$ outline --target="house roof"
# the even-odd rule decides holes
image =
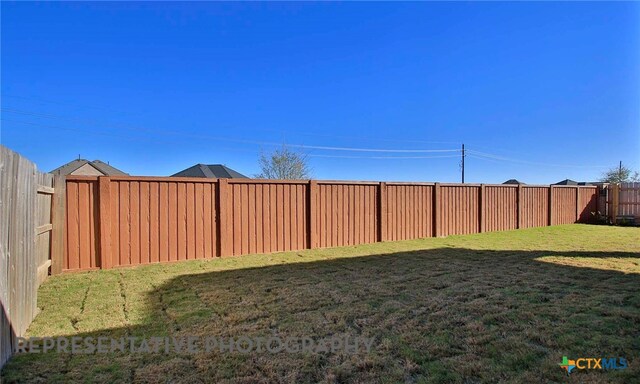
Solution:
[[[248,177],[240,173],[221,164],[213,164],[209,165],[203,164],[197,164],[170,176],[175,177],[192,177],[215,178],[248,178]]]
[[[506,181],[501,184],[510,185],[525,185],[527,184],[516,179],[510,179]]]
[[[562,185],[581,186],[587,186],[594,185],[593,183],[589,182],[577,182],[573,180],[569,179],[566,179],[554,184],[555,185]]]
[[[85,159],[75,159],[49,172],[58,175],[68,175],[79,169],[81,167],[88,164],[103,174],[107,176],[116,175],[128,175],[128,174],[106,163],[99,160],[90,161]]]
[[[575,181],[570,179],[567,179],[563,180],[554,184],[555,185],[578,185],[578,182]]]

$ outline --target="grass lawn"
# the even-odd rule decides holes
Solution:
[[[5,382],[245,382],[461,382],[640,382],[640,228],[569,225],[554,227],[266,255],[258,255],[62,275],[51,278],[39,289],[39,306],[42,311],[30,327],[28,336],[140,336],[311,336],[318,338],[339,335],[375,337],[371,353],[223,353],[73,354],[67,353],[17,354],[1,372]],[[573,371],[569,377],[559,366],[563,357],[626,357],[630,367],[617,371]]]

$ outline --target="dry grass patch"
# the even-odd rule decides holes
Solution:
[[[574,225],[371,245],[150,266],[57,276],[40,288],[41,313],[29,329],[29,336],[193,336],[311,336],[317,338],[338,335],[375,337],[372,353],[290,353],[111,354],[77,355],[50,353],[43,355],[24,354],[15,356],[2,372],[6,382],[84,381],[93,382],[442,382],[632,382],[640,373],[640,229]],[[568,377],[557,366],[563,356],[625,356],[631,364],[627,370],[615,372],[577,372]]]

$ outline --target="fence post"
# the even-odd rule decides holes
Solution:
[[[576,216],[575,221],[577,224],[580,220],[580,210],[579,203],[580,191],[580,187],[578,186],[576,186],[575,190],[576,194],[576,199],[575,210]]]
[[[309,222],[308,227],[309,232],[308,235],[308,248],[313,249],[318,248],[318,234],[317,221],[317,207],[316,205],[318,193],[318,184],[317,180],[309,180],[308,207],[308,218]]]
[[[516,199],[517,205],[517,229],[521,229],[523,226],[522,204],[522,185],[518,183],[517,190],[517,201]]]
[[[111,230],[110,185],[110,177],[106,176],[100,176],[98,179],[98,196],[99,206],[98,225],[100,236],[99,245],[100,243],[100,269],[107,269],[112,268],[113,264],[111,248]]]
[[[66,222],[65,218],[66,208],[66,181],[64,176],[56,175],[54,178],[54,194],[52,197],[53,202],[52,209],[52,227],[51,250],[51,275],[54,275],[62,273],[65,255],[65,246],[64,248]]]
[[[548,225],[551,226],[553,225],[553,185],[549,185],[548,196]]]
[[[224,178],[220,178],[218,181],[218,188],[219,188],[217,196],[218,212],[219,217],[218,224],[218,238],[220,251],[219,256],[227,256],[231,255],[230,246],[231,239],[228,235],[228,230],[230,223],[228,223],[228,214],[230,209],[229,200],[230,195],[228,185],[228,180]]]
[[[479,195],[479,232],[482,233],[486,231],[486,214],[485,210],[486,208],[485,199],[486,197],[485,184],[481,184],[480,186]]]
[[[615,224],[616,223],[616,219],[618,215],[619,209],[619,184],[613,184],[613,187],[611,191],[612,196],[611,197],[612,204],[611,209],[612,222]]]
[[[380,182],[378,190],[378,237],[380,242],[386,241],[387,225],[387,208],[386,204],[387,198],[386,199],[387,191],[387,187],[385,182]]]
[[[596,186],[595,193],[595,211],[596,213],[601,211],[602,212],[606,214],[606,208],[601,210],[600,207],[601,196],[600,195],[601,191],[601,187],[600,186]],[[588,220],[587,218],[587,222],[590,222],[592,219],[590,215]],[[605,205],[606,207],[606,203],[605,201]]]
[[[433,230],[433,237],[440,237],[440,230],[439,226],[440,218],[440,195],[441,193],[440,188],[440,183],[435,183],[433,193],[433,200],[432,205],[433,209],[433,224],[432,222]]]

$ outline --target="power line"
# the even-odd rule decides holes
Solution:
[[[296,144],[286,144],[286,146],[302,149],[328,151],[357,152],[386,153],[461,153],[461,176],[464,183],[465,169],[465,157],[469,156],[473,158],[487,161],[508,162],[541,166],[579,168],[604,168],[608,166],[598,165],[577,165],[544,163],[510,158],[490,153],[465,148],[463,143],[462,149],[402,149],[380,148],[367,148],[332,146]],[[232,142],[244,144],[274,146],[279,146],[283,143],[255,140],[241,139],[175,131],[165,131],[136,127],[117,125],[114,128],[154,135],[169,135],[183,137]],[[83,120],[66,118],[54,115],[9,108],[1,108],[0,111],[27,116],[73,122],[95,127],[109,128],[109,126],[100,125],[100,122],[93,121],[89,123]],[[309,156],[314,157],[356,159],[422,159],[455,157],[459,155],[443,156],[353,156],[310,154]],[[85,130],[45,125],[29,122],[8,120],[3,118],[4,121],[69,131],[80,132],[97,135],[125,138],[121,135],[115,135],[111,132],[105,133],[94,130]],[[308,133],[301,133],[305,135],[347,138],[344,136],[336,136]],[[155,141],[146,136],[143,141]],[[405,141],[417,143],[422,141],[410,141]]]
[[[258,129],[262,131],[269,132],[296,134],[307,136],[325,137],[329,138],[348,139],[352,139],[370,141],[388,142],[409,143],[434,144],[458,144],[458,141],[443,141],[396,139],[390,139],[366,137],[352,136],[332,135],[319,133],[305,132],[294,132],[275,129]],[[84,105],[73,103],[49,100],[36,97],[31,97],[3,94],[2,97],[22,100],[33,101],[40,103],[58,105],[65,105],[75,107],[81,109],[92,109],[101,110],[123,114],[136,115],[141,113],[139,112],[123,111],[114,110],[109,107]],[[41,114],[40,117],[52,118],[56,115],[47,115]],[[14,109],[15,113],[20,113],[20,111]]]
[[[57,101],[50,100],[44,99],[37,97],[28,97],[15,95],[3,94],[0,96],[3,98],[9,98],[21,100],[32,101],[42,104],[63,105],[74,107],[76,109],[89,109],[100,110],[117,113],[124,114],[134,115],[138,113],[136,113],[112,109],[111,107],[82,105],[74,103]]]
[[[466,150],[476,158],[486,160],[503,161],[524,164],[543,166],[559,167],[582,168],[605,168],[608,166],[600,165],[579,165],[557,164],[534,162],[516,159],[508,158],[488,153],[472,150]]]
[[[344,147],[322,146],[298,144],[286,144],[286,146],[303,149],[313,149],[334,151],[368,152],[391,153],[438,153],[457,152],[460,150],[454,149],[392,149],[370,148]],[[202,139],[216,140],[250,144],[258,145],[281,146],[281,143],[253,140],[231,138],[198,134],[191,134],[183,132],[176,132],[153,130],[129,127],[120,127],[120,128],[131,131],[157,134],[161,134]],[[38,115],[31,112],[10,110],[2,107],[1,111],[32,115]],[[89,134],[96,134],[99,132],[93,131],[89,131],[77,130]],[[23,123],[38,126],[38,123],[20,122]],[[48,128],[56,128],[49,125]],[[106,125],[101,128],[108,128]],[[66,129],[60,127],[57,129]],[[52,118],[58,119],[56,116]],[[2,119],[6,121],[12,120]]]
[[[458,155],[431,156],[350,156],[344,155],[346,156],[338,155],[321,155],[309,154],[305,155],[310,157],[329,158],[335,158],[358,159],[425,159],[448,158],[457,158]]]
[[[303,148],[324,150],[341,151],[369,152],[381,152],[404,153],[437,153],[456,152],[460,151],[456,149],[385,149],[365,148],[343,147],[319,146],[308,145],[294,144],[287,144],[287,146],[295,147],[303,149]]]
[[[92,134],[98,136],[107,137],[131,141],[137,141],[147,143],[151,142],[154,143],[161,144],[174,143],[169,139],[163,140],[159,138],[137,137],[116,134],[105,132],[92,131],[88,132],[86,130],[63,127],[47,125],[43,124],[28,122],[12,120],[1,117],[0,121],[23,124],[40,127],[79,133]],[[249,149],[239,148],[223,147],[217,146],[216,149],[254,153],[258,151]],[[198,144],[203,144],[202,142],[198,142]]]
[[[70,118],[49,114],[10,108],[0,108],[1,111],[11,113],[34,117],[72,122],[87,125],[98,125],[107,128],[109,128],[97,120],[89,120]],[[449,150],[408,150],[356,148],[346,147],[316,146],[312,146],[300,144],[287,144],[292,147],[342,151],[349,150],[369,152],[404,152],[417,153],[440,152],[448,152],[459,151],[455,149]],[[158,134],[170,134],[183,136],[188,135],[184,132],[170,131],[160,131],[156,129],[150,129],[119,124],[110,124],[115,128]],[[410,140],[393,140],[365,138],[374,141],[403,142],[410,143],[453,144],[458,142],[449,142]],[[297,132],[306,136],[314,136],[331,138],[350,139],[355,139],[362,140],[363,138],[359,137],[306,133]],[[283,145],[280,143],[251,141],[252,143],[270,145]],[[261,131],[285,133],[291,133],[273,129],[257,129]],[[215,138],[217,139],[224,140],[224,138]]]

